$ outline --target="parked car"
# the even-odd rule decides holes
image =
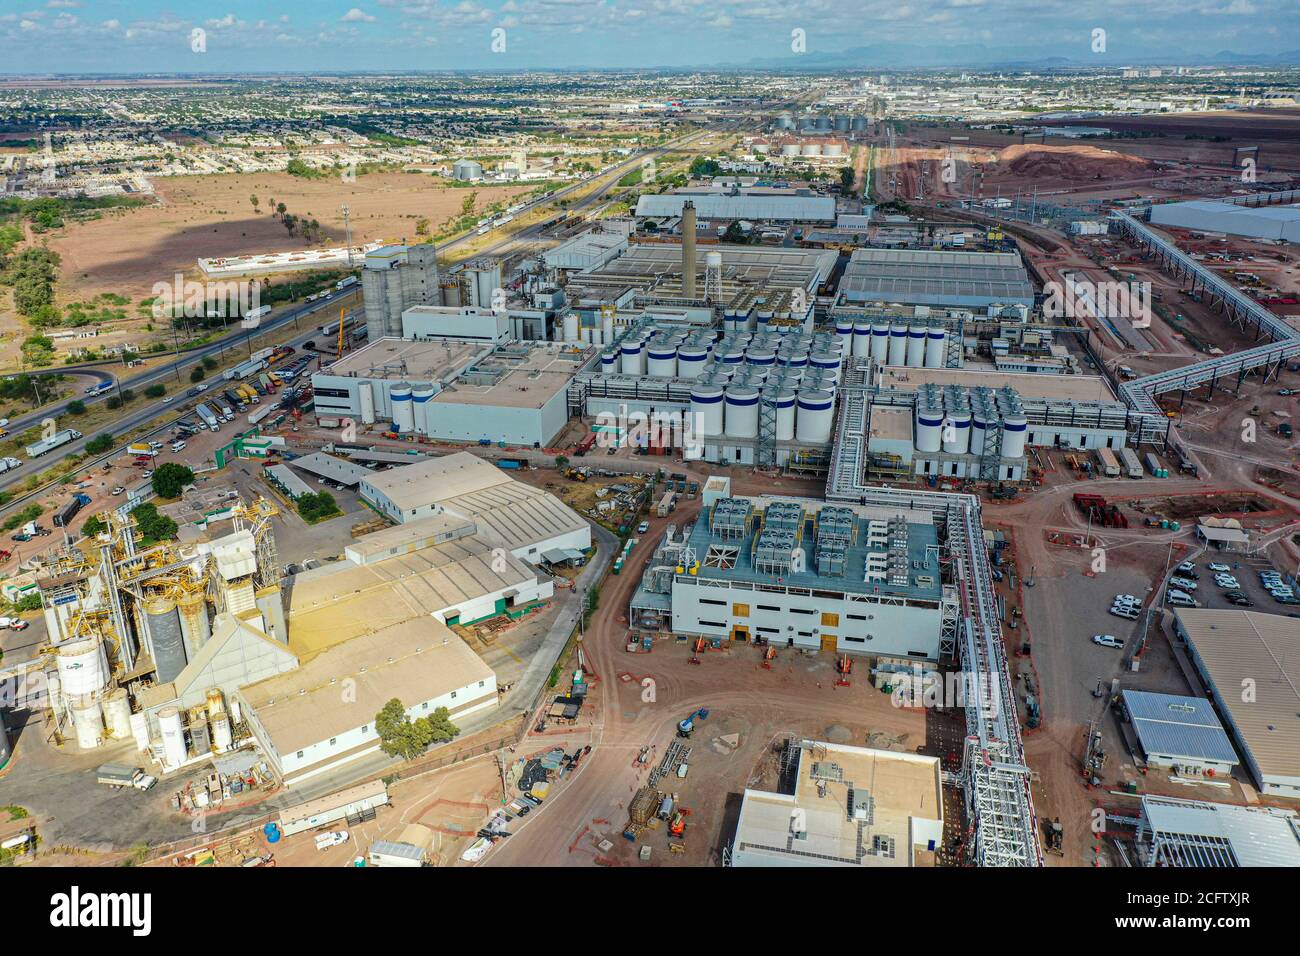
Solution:
[[[1137,620],[1139,614],[1138,609],[1130,605],[1122,605],[1116,604],[1111,607],[1109,613],[1116,616],[1130,620]]]
[[[342,830],[340,831],[330,831],[316,835],[315,839],[315,843],[317,850],[323,850],[344,844],[348,841],[349,835],[347,831]]]
[[[1226,599],[1232,604],[1239,607],[1249,607],[1254,605],[1244,594],[1234,594],[1232,595],[1225,595]]]
[[[1217,563],[1211,563],[1207,565],[1208,570],[1215,572],[1227,572],[1231,570],[1229,566],[1225,564],[1215,562]]]
[[[6,629],[18,631],[24,630],[30,626],[28,622],[20,618],[0,617],[0,629]]]
[[[1092,641],[1099,646],[1114,648],[1123,648],[1124,642],[1112,635],[1099,634],[1092,637]]]
[[[650,526],[648,521],[641,521],[637,527],[637,534],[646,534],[649,530]]]
[[[122,486],[116,486],[111,490],[112,495],[120,495],[124,493],[126,489]]]

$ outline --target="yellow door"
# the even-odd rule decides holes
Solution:
[[[747,642],[748,640],[748,630],[746,626],[740,625],[734,625],[732,633],[732,641]]]
[[[821,649],[824,651],[837,651],[837,635],[823,632],[821,635]]]

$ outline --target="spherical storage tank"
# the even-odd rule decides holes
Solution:
[[[691,411],[697,434],[706,437],[716,437],[722,434],[724,412],[723,408],[724,392],[721,387],[714,385],[697,385],[691,389]]]
[[[944,437],[943,448],[944,452],[952,454],[964,454],[968,452],[970,444],[971,418],[971,412],[964,410],[949,412],[944,425]]]
[[[906,365],[908,334],[907,326],[899,323],[891,324],[889,341],[888,364],[892,366],[902,366]]]
[[[1001,457],[1005,459],[1017,459],[1024,456],[1027,436],[1027,420],[1024,414],[1019,412],[1005,414],[1003,421],[1003,428]]]
[[[413,430],[414,424],[414,414],[411,399],[412,390],[410,385],[406,383],[393,384],[390,390],[390,397],[392,405],[393,421],[398,432],[409,432]]]
[[[907,329],[907,364],[912,368],[919,368],[925,364],[925,325],[913,325]]]
[[[944,328],[930,328],[927,333],[925,357],[925,368],[945,368],[946,358],[947,332]]]
[[[104,647],[100,637],[61,645],[57,654],[57,667],[62,693],[70,697],[94,693],[103,689],[108,684],[108,669]]]
[[[647,374],[653,377],[675,377],[677,370],[677,349],[671,342],[659,341],[650,343],[646,350],[647,360]]]
[[[918,401],[917,408],[916,449],[921,452],[934,453],[940,451],[944,420],[944,416],[942,408],[928,402]]]
[[[757,438],[759,392],[756,388],[746,385],[728,387],[725,394],[726,410],[725,433],[730,436],[740,438]]]
[[[797,401],[797,411],[796,436],[798,441],[822,444],[830,441],[832,426],[834,399],[832,393],[822,390],[800,391]]]
[[[701,346],[684,346],[678,349],[677,361],[678,367],[678,376],[685,378],[695,378],[700,374],[705,365],[708,355],[708,349]]]

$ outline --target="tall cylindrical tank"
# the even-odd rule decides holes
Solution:
[[[147,715],[142,711],[130,715],[131,732],[138,751],[145,751],[149,749],[150,740]]]
[[[614,337],[614,322],[616,310],[612,307],[602,307],[600,311],[600,322],[603,338],[603,343],[607,345],[612,344]]]
[[[943,328],[930,328],[927,333],[925,356],[925,368],[944,368],[946,363],[946,353],[947,331]]]
[[[865,132],[868,127],[868,120],[864,117],[854,117],[851,121],[851,131],[856,132]]]
[[[818,116],[815,121],[815,127],[817,130],[824,131],[831,129],[833,121],[831,117],[827,116]]]
[[[839,370],[840,364],[840,356],[827,352],[813,352],[809,358],[810,363],[814,368],[830,370]]]
[[[908,341],[906,357],[906,364],[910,367],[923,367],[926,344],[926,329],[922,326],[914,325],[908,328]]]
[[[393,416],[393,421],[397,431],[405,433],[411,432],[414,427],[414,415],[411,398],[412,392],[411,386],[406,383],[395,383],[390,388],[390,394]]]
[[[724,365],[740,365],[744,360],[745,354],[743,346],[733,346],[724,349],[719,356],[720,363]]]
[[[436,391],[432,384],[423,383],[412,386],[411,400],[413,416],[413,429],[416,434],[423,435],[430,435],[433,430],[429,417],[432,407],[431,403]]]
[[[376,423],[375,400],[374,388],[381,383],[373,383],[366,381],[360,381],[357,386],[358,402],[362,424],[368,425]]]
[[[102,639],[98,637],[60,645],[57,654],[57,669],[60,681],[61,692],[68,697],[80,696],[99,692],[108,684],[109,676],[106,654]]]
[[[165,763],[170,767],[177,767],[184,763],[186,758],[186,749],[182,717],[179,709],[173,705],[161,709],[158,713],[158,719]]]
[[[175,679],[185,667],[187,660],[175,601],[165,596],[154,596],[143,601],[143,610],[159,684],[166,683]]]
[[[196,756],[201,756],[211,752],[211,738],[207,722],[203,718],[190,723],[189,727],[191,752]]]
[[[797,395],[793,389],[776,386],[769,386],[763,400],[775,407],[775,439],[783,441],[793,440],[795,436]]]
[[[730,386],[726,391],[725,398],[726,409],[725,432],[728,436],[739,438],[757,438],[759,391],[748,385]]]
[[[99,746],[103,737],[104,730],[100,700],[97,696],[90,694],[68,697],[72,723],[78,747],[84,750],[93,749]]]
[[[931,404],[918,401],[917,410],[916,449],[922,452],[934,453],[940,450],[943,431],[944,417],[942,409]]]
[[[943,449],[946,453],[955,454],[964,454],[968,452],[970,447],[971,413],[967,410],[956,410],[948,412],[944,427]]]
[[[617,348],[605,349],[601,354],[601,369],[604,374],[613,374],[617,372],[619,364],[619,352]]]
[[[871,326],[871,357],[876,364],[886,364],[888,360],[890,333],[889,322],[873,322]]]
[[[207,712],[210,718],[215,715],[225,713],[224,695],[219,687],[213,687],[208,690],[205,697]]]
[[[102,700],[103,717],[109,737],[116,739],[127,739],[132,733],[130,718],[131,714],[130,706],[126,690],[120,687],[106,693]]]
[[[853,325],[852,354],[856,357],[864,357],[868,355],[871,348],[872,334],[872,325],[868,322],[858,322]]]
[[[679,377],[691,379],[698,377],[705,365],[708,357],[708,349],[700,346],[683,346],[678,351],[678,373]]]
[[[227,714],[221,713],[211,717],[212,743],[214,749],[219,752],[229,751],[232,745],[232,734],[230,718]]]
[[[722,435],[724,415],[723,403],[724,399],[724,389],[715,385],[698,385],[691,388],[691,410],[697,434],[703,437],[716,437]]]
[[[638,338],[629,337],[621,344],[621,372],[625,375],[641,376],[645,374],[645,362],[644,347],[642,341]]]
[[[188,659],[192,659],[205,644],[210,636],[210,627],[204,595],[203,591],[192,591],[184,594],[177,598],[177,606],[182,633]]]
[[[677,373],[677,349],[671,342],[657,341],[649,344],[646,351],[647,357],[647,375],[654,377],[662,377],[666,378],[675,377]]]
[[[972,413],[972,417],[969,449],[971,454],[980,455],[984,454],[985,439],[996,413],[986,408],[977,408]]]
[[[836,319],[835,332],[843,355],[847,356],[853,354],[854,326],[850,320],[844,319]]]
[[[798,144],[794,143],[788,143],[781,146],[780,155],[784,158],[790,158],[800,156],[800,148]]]
[[[822,145],[818,143],[806,143],[801,146],[800,152],[802,156],[820,156],[822,152]]]
[[[843,146],[837,143],[829,143],[824,145],[822,152],[823,156],[829,158],[838,158],[843,156]]]
[[[769,348],[752,348],[746,352],[746,363],[751,366],[766,368],[774,365],[776,361],[776,355],[775,351]]]
[[[822,444],[830,442],[832,427],[834,399],[831,393],[822,390],[800,391],[797,401],[797,409],[796,436],[798,441]]]
[[[1017,459],[1024,456],[1027,436],[1027,419],[1023,413],[1016,412],[1006,414],[1003,419],[1003,428],[1001,452],[1001,457],[1005,459]]]
[[[563,319],[562,332],[564,342],[577,342],[579,338],[579,317],[576,312],[572,311],[566,313]]]
[[[907,326],[901,323],[894,323],[890,325],[889,348],[887,362],[890,366],[902,366],[906,365],[908,334]]]

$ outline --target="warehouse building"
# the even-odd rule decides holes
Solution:
[[[1131,690],[1121,693],[1124,712],[1130,722],[1147,763],[1152,766],[1170,769],[1182,776],[1230,776],[1239,761],[1230,741],[1209,701],[1202,698]]]
[[[757,222],[779,222],[834,223],[836,216],[835,197],[784,193],[714,192],[698,192],[644,193],[639,197],[635,212],[637,218],[661,219],[681,216],[686,202],[694,202],[699,220],[743,220]]]
[[[940,762],[936,757],[805,740],[791,743],[785,757],[795,781],[793,794],[745,789],[731,852],[732,867],[826,866],[903,867],[936,865],[943,833],[943,806]]]
[[[943,633],[950,630],[960,610],[957,592],[941,580],[939,533],[927,515],[910,516],[897,511],[800,499],[721,497],[711,502],[684,538],[664,536],[630,605],[632,623],[639,628],[702,636],[716,643],[749,642],[812,650],[827,650],[872,658],[882,669],[907,669],[914,662],[937,662],[943,655]]]
[[[1188,651],[1260,792],[1267,796],[1300,799],[1300,683],[1300,620],[1280,615],[1240,610],[1178,609],[1175,613],[1177,635],[1186,642]]]
[[[992,316],[1014,307],[1032,308],[1036,297],[1019,253],[880,249],[861,249],[853,252],[839,286],[839,300],[848,305],[873,302],[971,309]]]
[[[434,618],[425,617],[386,627],[328,648],[295,671],[247,686],[238,692],[244,716],[265,755],[287,788],[324,773],[337,771],[353,761],[379,752],[380,744],[374,719],[393,697],[402,702],[411,720],[429,716],[439,707],[447,707],[453,722],[497,705],[496,675],[460,637]]]
[[[571,548],[585,551],[591,547],[591,528],[584,519],[549,492],[510,478],[503,470],[469,453],[462,452],[378,473],[361,482],[360,495],[380,512],[402,524],[444,514],[474,522],[479,535],[521,559],[536,563],[544,551]]]
[[[1237,806],[1148,795],[1143,797],[1137,839],[1139,858],[1147,866],[1210,868],[1241,867],[1300,867],[1300,822],[1292,812],[1275,808]]]
[[[1186,201],[1151,206],[1150,221],[1154,225],[1277,241],[1300,243],[1300,205],[1252,206],[1209,200]]]

